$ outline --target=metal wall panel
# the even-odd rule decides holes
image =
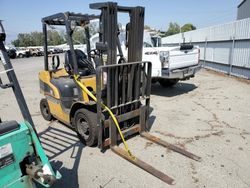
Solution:
[[[182,35],[185,37],[186,42],[201,42],[206,40],[209,41],[215,41],[232,40],[233,36],[236,40],[243,39],[249,39],[250,37],[250,18],[245,19],[223,24],[214,26],[196,30],[183,33],[183,34],[178,34],[167,37],[163,37],[162,40],[162,44],[166,44],[179,43],[183,41],[182,39]]]
[[[235,38],[238,39],[249,39],[250,37],[250,18],[242,20],[240,20],[235,22]],[[250,10],[249,11],[250,13]]]
[[[200,43],[197,45],[196,43],[197,47],[198,45],[200,49],[200,58],[204,59],[204,52],[205,52],[204,48],[205,50],[204,46],[205,48],[205,43]]]
[[[210,27],[210,35],[207,40],[210,41],[214,41],[229,40],[231,39],[235,32],[235,23],[233,22],[234,23],[229,23],[225,24],[212,27]]]
[[[242,67],[250,68],[250,40],[246,41],[236,41],[235,44],[233,55],[233,65],[239,66]]]
[[[209,52],[209,49],[211,49],[212,56],[209,60],[209,58],[207,55],[207,59],[210,61],[217,62],[224,64],[228,64],[230,58],[230,54],[231,44],[227,42],[223,42],[219,43],[208,43],[207,48]],[[206,54],[208,55],[210,54]]]
[[[233,75],[238,77],[242,77],[248,79],[250,79],[250,73],[249,69],[246,69],[238,67],[232,67],[232,68],[230,71],[230,67],[225,65],[212,62],[210,62],[206,61],[205,63],[205,67],[209,69],[210,69],[227,74],[231,71],[231,72],[230,75]]]

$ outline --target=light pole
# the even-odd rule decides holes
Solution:
[[[185,39],[184,34],[181,29],[182,27],[181,25],[180,27],[180,31],[181,37],[183,41],[183,43],[185,43]]]

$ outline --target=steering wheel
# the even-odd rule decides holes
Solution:
[[[87,53],[89,57],[94,58],[97,56],[101,55],[100,54],[99,50],[95,49],[90,50],[88,53]]]
[[[119,61],[118,59],[118,64],[126,63],[127,61],[125,58],[120,56]]]
[[[52,70],[57,70],[60,65],[60,62],[59,55],[53,55],[52,58]],[[55,60],[56,58],[56,62]]]

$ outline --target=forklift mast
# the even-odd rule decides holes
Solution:
[[[101,10],[100,21],[100,27],[99,40],[100,42],[96,44],[96,49],[107,53],[107,64],[117,64],[117,47],[120,55],[121,55],[121,51],[120,42],[118,38],[118,28],[117,13],[128,13],[130,18],[129,25],[129,29],[126,31],[128,38],[126,39],[128,44],[128,58],[127,62],[134,62],[142,60],[143,38],[144,24],[144,7],[136,6],[138,7],[131,7],[119,6],[114,2],[108,2],[104,3],[98,3],[90,4],[90,9],[96,9]]]
[[[148,62],[141,62],[142,58],[143,39],[144,21],[144,7],[136,6],[138,7],[130,7],[120,6],[113,2],[108,2],[104,3],[94,3],[89,5],[91,9],[101,10],[99,26],[99,42],[96,43],[96,48],[100,53],[100,61],[102,61],[101,66],[97,67],[96,74],[97,86],[97,90],[96,94],[97,98],[97,116],[99,131],[98,144],[101,149],[105,147],[103,143],[103,137],[116,135],[116,132],[110,132],[109,134],[105,132],[104,123],[101,117],[102,115],[101,105],[102,101],[105,101],[108,107],[113,110],[116,116],[126,116],[126,113],[135,111],[139,112],[143,109],[142,115],[143,113],[142,122],[143,130],[145,129],[148,117],[148,113],[150,97],[151,64]],[[123,56],[118,35],[119,35],[118,22],[118,13],[125,13],[129,14],[129,21],[126,33],[126,41],[128,49],[128,55],[127,53],[128,60],[126,61]],[[128,115],[123,122],[120,122],[120,126],[131,127],[131,130],[136,129],[136,127],[131,126],[133,117]],[[145,106],[141,108],[139,104],[140,102],[144,102]],[[103,75],[107,75],[106,83],[103,79]],[[117,64],[117,56],[121,57]],[[132,134],[133,131],[128,131],[128,134]],[[111,122],[110,129],[114,127]],[[116,141],[112,142],[112,138],[111,143],[115,145]],[[104,55],[108,56],[105,61]],[[117,55],[117,49],[119,54]]]

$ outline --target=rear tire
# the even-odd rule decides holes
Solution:
[[[45,120],[50,121],[54,118],[53,117],[50,111],[48,103],[46,99],[41,99],[40,104],[40,110],[42,115]]]
[[[178,83],[179,79],[160,79],[159,82],[162,87],[172,87],[177,84],[177,81]]]
[[[93,112],[83,108],[78,110],[77,110],[74,117],[74,124],[79,137],[80,137],[80,139],[85,145],[89,146],[93,146],[97,144],[97,137],[98,139],[97,132],[97,118],[96,113]]]
[[[23,58],[24,57],[23,54],[19,54],[18,56],[19,58]]]

